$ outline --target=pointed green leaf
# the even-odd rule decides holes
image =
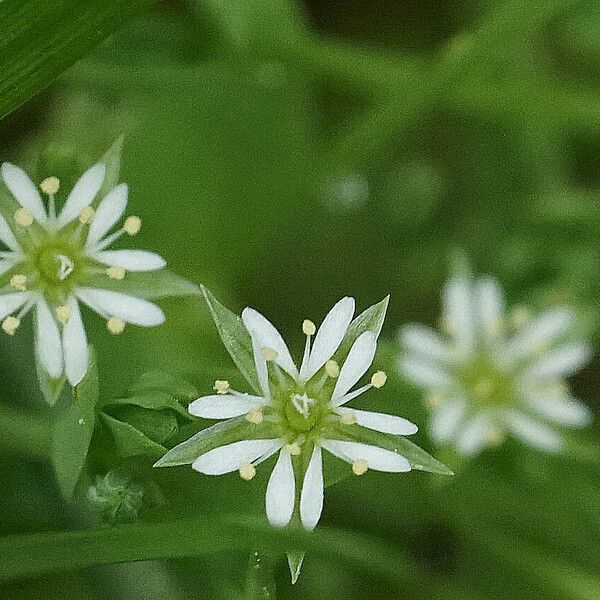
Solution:
[[[423,471],[444,475],[453,475],[453,472],[447,467],[418,446],[404,437],[382,433],[359,426],[345,427],[343,437],[349,440],[377,446],[400,454],[406,458],[410,463],[413,469]]]
[[[102,185],[96,196],[95,204],[99,203],[109,191],[113,189],[119,182],[121,167],[121,159],[124,137],[122,134],[102,156],[98,162],[105,164],[105,177]]]
[[[112,407],[132,405],[140,407],[159,411],[165,409],[169,409],[177,413],[183,417],[191,420],[193,418],[181,404],[172,396],[168,394],[160,392],[149,392],[149,393],[136,396],[109,400],[103,404],[103,409]]]
[[[383,300],[373,305],[365,310],[352,321],[340,346],[335,355],[336,360],[341,364],[348,354],[355,340],[363,333],[367,331],[373,331],[378,338],[383,325],[389,302],[389,296],[386,296]]]
[[[166,269],[156,271],[142,272],[128,272],[123,280],[108,279],[102,272],[90,278],[88,286],[101,288],[133,295],[144,299],[151,300],[172,296],[197,296],[201,294],[200,288],[182,277]]]
[[[199,456],[217,447],[229,444],[244,439],[264,439],[271,437],[262,433],[262,428],[247,421],[244,416],[220,422],[199,432],[184,442],[176,446],[164,455],[154,466],[159,467],[165,467],[191,464]]]
[[[105,413],[101,413],[102,418],[112,435],[119,455],[124,458],[136,456],[147,456],[155,458],[165,453],[166,449],[165,447],[153,441],[132,425],[126,422],[117,419]]]
[[[84,468],[90,443],[94,429],[95,421],[95,409],[99,395],[98,378],[95,354],[92,347],[90,347],[88,372],[80,383],[73,389],[73,397],[64,411],[60,414],[55,423],[51,454],[54,468],[58,484],[65,498],[70,499]]]
[[[252,348],[251,338],[240,317],[236,315],[221,304],[205,286],[201,287],[222,341],[234,362],[255,392],[262,394],[256,371]]]
[[[187,403],[199,397],[197,389],[190,383],[174,374],[162,371],[152,371],[143,374],[137,381],[131,389],[131,394],[143,394],[153,392],[164,392],[182,401]]]

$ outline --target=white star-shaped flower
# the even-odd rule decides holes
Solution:
[[[202,474],[217,475],[238,471],[242,479],[251,480],[258,464],[279,453],[266,489],[266,512],[271,525],[283,527],[291,521],[296,505],[296,480],[301,482],[298,511],[303,526],[311,531],[316,525],[322,512],[324,483],[322,461],[323,449],[351,464],[353,473],[360,476],[370,469],[388,472],[408,472],[412,464],[400,453],[361,441],[360,431],[371,430],[397,436],[415,434],[417,427],[402,417],[350,408],[345,405],[371,388],[381,388],[387,380],[384,372],[373,373],[370,383],[353,389],[372,365],[378,337],[370,330],[356,337],[341,367],[332,359],[346,335],[354,313],[354,299],[347,297],[339,301],[327,315],[319,329],[310,321],[303,322],[306,344],[301,366],[297,367],[280,333],[263,315],[248,307],[242,312],[242,321],[251,337],[255,367],[262,395],[251,395],[232,390],[226,381],[215,381],[216,394],[199,398],[189,405],[191,415],[211,419],[228,419],[221,431],[245,421],[248,427],[242,427],[242,439],[229,440],[195,457],[191,466]],[[183,464],[179,459],[185,452],[188,456],[191,439],[168,452],[155,466]],[[219,429],[213,433],[218,439]]]
[[[35,348],[41,365],[50,377],[56,379],[65,374],[71,385],[77,385],[88,369],[88,345],[80,310],[80,302],[86,305],[107,320],[107,329],[114,334],[120,334],[127,322],[146,327],[162,324],[165,318],[163,311],[156,305],[141,298],[97,285],[99,274],[114,284],[126,278],[128,271],[150,271],[163,268],[166,263],[158,254],[139,250],[106,250],[122,234],[135,235],[141,226],[141,220],[135,216],[127,217],[119,231],[108,234],[125,213],[128,191],[126,184],[119,184],[107,193],[94,210],[92,206],[104,180],[106,168],[101,164],[94,165],[85,172],[70,191],[60,213],[56,213],[55,198],[61,182],[54,176],[41,181],[40,189],[48,198],[47,210],[38,188],[21,168],[9,163],[3,163],[1,168],[2,180],[19,207],[14,213],[12,223],[0,215],[0,240],[8,249],[0,253],[0,275],[6,284],[0,291],[0,317],[4,332],[12,336],[29,310],[35,309]]]
[[[489,444],[497,444],[507,432],[535,448],[548,452],[558,452],[565,442],[557,427],[583,427],[592,420],[589,408],[571,396],[565,379],[581,368],[591,356],[588,344],[568,340],[575,318],[572,310],[564,306],[551,309],[532,319],[521,309],[505,316],[503,293],[497,281],[489,276],[477,280],[464,276],[453,276],[445,287],[443,298],[443,335],[423,325],[409,325],[401,329],[400,340],[405,350],[398,363],[399,369],[408,379],[429,392],[428,400],[432,413],[429,428],[432,438],[439,444],[453,445],[461,455],[473,455]]]

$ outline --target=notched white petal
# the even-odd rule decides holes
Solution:
[[[121,267],[127,271],[152,271],[161,269],[166,266],[166,261],[159,255],[155,253],[142,250],[129,249],[127,250],[107,250],[96,253],[92,255],[95,260],[109,266],[114,266]]]
[[[446,341],[436,332],[430,328],[419,324],[410,324],[403,327],[399,333],[399,342],[408,351],[412,354],[415,354],[436,362],[444,362],[448,360],[450,353]]]
[[[445,401],[438,407],[433,410],[429,425],[430,434],[433,440],[438,443],[446,443],[452,439],[456,434],[466,414],[466,405],[464,401],[459,399],[450,399]]]
[[[73,386],[77,385],[84,377],[88,368],[88,350],[87,339],[78,304],[75,298],[69,298],[67,304],[69,307],[69,318],[63,328],[63,348],[65,364],[65,372],[69,383]]]
[[[546,419],[567,427],[584,427],[590,424],[592,420],[592,411],[588,406],[575,398],[565,395],[556,395],[549,393],[545,394],[541,393],[526,395],[526,401],[529,406],[541,416]]]
[[[337,440],[323,440],[321,446],[341,459],[351,463],[358,460],[364,460],[370,469],[386,472],[407,472],[411,470],[411,466],[408,460],[403,456],[397,453],[372,445],[357,442]]]
[[[427,389],[436,389],[451,386],[453,383],[453,377],[440,365],[416,356],[410,355],[402,356],[398,361],[398,370],[408,379],[414,383]]]
[[[241,465],[245,463],[252,463],[273,447],[277,440],[271,439],[264,440],[243,440],[215,448],[197,458],[192,464],[193,469],[201,473],[208,475],[220,475],[238,470]]]
[[[470,456],[475,454],[482,450],[488,443],[494,431],[494,423],[490,415],[486,413],[481,413],[468,420],[458,435],[456,444],[458,452],[464,456]]]
[[[293,513],[295,500],[295,480],[292,463],[291,455],[287,452],[281,450],[279,457],[268,482],[266,494],[266,511],[269,522],[276,527],[285,527],[290,521]]]
[[[20,168],[13,164],[5,162],[1,168],[3,180],[10,192],[21,206],[29,211],[40,224],[46,224],[47,220],[46,211],[40,194],[37,188],[26,173]]]
[[[10,250],[17,253],[21,252],[21,248],[12,230],[4,217],[0,214],[0,241],[6,245]]]
[[[264,399],[258,396],[223,394],[217,394],[199,398],[190,403],[188,407],[189,413],[195,416],[208,419],[227,419],[243,415],[256,408],[264,404]]]
[[[61,227],[78,217],[80,212],[86,207],[91,205],[104,180],[105,172],[105,165],[98,163],[89,168],[79,179],[75,184],[68,196],[62,209],[57,219],[57,224]]]
[[[45,300],[41,298],[37,301],[36,312],[36,331],[37,349],[40,360],[50,377],[57,378],[62,374],[63,366],[63,352],[59,329],[57,324]]]
[[[406,436],[414,434],[418,431],[418,427],[406,419],[398,416],[375,412],[354,409],[341,407],[336,410],[341,415],[349,415],[353,416],[357,424],[369,429],[389,434]]]
[[[124,213],[127,205],[128,189],[127,185],[123,183],[118,185],[109,192],[99,204],[92,222],[90,226],[86,242],[86,246],[90,248],[97,244],[110,230],[119,220]]]
[[[506,424],[512,434],[527,444],[535,448],[546,452],[553,453],[558,452],[561,448],[563,443],[562,438],[559,434],[548,427],[529,417],[512,410],[506,417]]]
[[[547,378],[556,378],[567,377],[575,373],[589,361],[591,356],[591,349],[586,343],[575,343],[560,347],[545,354],[541,358],[525,371],[523,378],[526,380],[537,380]]]
[[[349,353],[344,363],[341,368],[332,396],[332,400],[334,401],[342,397],[354,386],[370,367],[374,358],[377,345],[375,333],[368,331],[360,335],[353,344]]]
[[[31,292],[14,292],[0,295],[0,320],[22,307],[31,296]]]
[[[322,512],[324,496],[324,486],[322,462],[322,454],[320,446],[315,446],[303,480],[300,502],[300,513],[301,521],[304,527],[309,530],[313,530],[316,526],[320,518]]]

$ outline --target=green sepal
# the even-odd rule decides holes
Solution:
[[[162,445],[152,440],[147,436],[132,425],[126,422],[117,419],[105,413],[101,413],[101,417],[112,435],[119,456],[124,458],[136,456],[148,456],[152,458],[160,456],[166,452],[166,448]]]
[[[54,406],[60,397],[64,389],[66,381],[66,376],[64,373],[58,378],[52,378],[45,369],[38,354],[37,333],[35,326],[34,328],[34,351],[36,371],[40,390],[45,401],[50,406]]]
[[[248,422],[243,415],[235,418],[220,422],[197,433],[189,439],[174,447],[155,463],[154,467],[166,467],[192,464],[196,458],[212,449],[246,439],[268,439],[274,435],[261,426]]]
[[[303,562],[306,553],[302,551],[291,551],[287,553],[287,559],[291,577],[291,583],[294,584],[296,583],[300,575],[301,569]]]
[[[73,399],[55,421],[51,452],[51,458],[59,488],[66,499],[71,498],[84,468],[95,424],[95,409],[99,395],[99,390],[96,358],[93,348],[89,346],[89,365],[87,373],[79,384],[73,390]]]
[[[102,272],[90,276],[87,285],[93,287],[124,293],[148,300],[153,300],[173,296],[197,296],[201,294],[200,288],[182,277],[166,269],[161,269],[156,271],[140,272],[127,272],[126,276],[121,280],[110,279]]]
[[[369,331],[373,332],[378,338],[383,325],[389,302],[389,294],[384,299],[368,308],[359,315],[351,322],[345,335],[338,349],[334,355],[334,359],[341,365],[347,356],[353,344],[362,333]]]
[[[252,340],[240,317],[236,315],[220,303],[204,285],[201,288],[220,336],[229,354],[239,370],[256,393],[262,394],[256,370],[252,347]]]
[[[162,392],[149,392],[147,393],[129,397],[110,400],[103,403],[103,410],[105,407],[134,406],[159,411],[166,409],[172,410],[184,418],[191,420],[193,418],[181,404],[172,395]]]
[[[187,403],[199,397],[197,389],[191,384],[185,380],[167,372],[161,371],[151,371],[143,374],[131,388],[131,393],[141,395],[154,392],[164,392],[181,401]]]
[[[103,155],[98,162],[104,164],[105,168],[105,178],[99,191],[96,195],[94,204],[97,205],[119,182],[121,167],[122,149],[124,140],[124,136],[120,135],[107,151]]]
[[[454,473],[447,467],[411,441],[402,436],[388,434],[379,432],[357,425],[345,426],[343,432],[338,429],[338,435],[333,434],[333,438],[349,440],[380,447],[402,455],[409,461],[413,469],[443,475],[453,475]]]

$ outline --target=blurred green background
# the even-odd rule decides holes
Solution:
[[[426,413],[419,392],[393,374],[395,332],[403,322],[436,323],[441,288],[456,252],[465,251],[476,271],[499,277],[511,302],[541,308],[563,300],[575,306],[592,341],[599,340],[600,244],[600,3],[559,1],[307,0],[302,1],[169,0],[154,5],[63,74],[56,82],[0,122],[0,158],[35,168],[46,154],[74,158],[83,172],[124,132],[122,179],[130,185],[130,210],[144,218],[138,246],[162,253],[173,271],[209,287],[232,311],[253,305],[277,324],[293,348],[302,348],[301,323],[304,317],[319,321],[339,297],[352,294],[361,310],[391,293],[380,363],[393,376],[389,386],[369,406],[408,417],[422,427],[417,441],[435,454],[425,432]],[[581,459],[541,456],[510,441],[460,468],[451,482],[421,472],[398,476],[375,474],[348,480],[328,490],[322,523],[384,539],[397,551],[399,577],[394,586],[368,568],[352,569],[309,553],[299,582],[292,588],[284,558],[277,565],[278,597],[294,599],[442,598],[459,600],[526,599],[600,599],[600,439],[596,428],[582,436],[588,446]],[[174,371],[207,393],[213,380],[229,374],[232,366],[201,300],[166,300],[167,325],[146,331],[131,327],[120,337],[107,336],[103,322],[88,313],[89,336],[98,353],[102,397],[123,396],[142,372],[157,368]],[[176,600],[242,598],[246,556],[243,552],[205,558],[113,566],[1,585],[0,598]],[[79,507],[63,503],[46,460],[13,454],[8,447],[0,453],[0,530],[6,534],[74,528],[80,520]],[[183,468],[152,475],[165,500],[151,519],[216,512],[261,514],[264,488],[258,479],[248,486],[234,476],[210,479]],[[3,404],[45,415],[32,360],[30,327],[23,327],[14,339],[0,339]],[[573,381],[576,393],[590,405],[599,405],[598,359]]]

